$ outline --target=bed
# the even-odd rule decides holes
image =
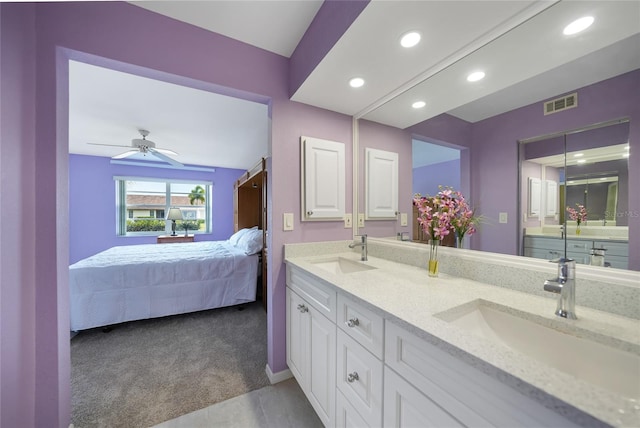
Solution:
[[[166,316],[240,304],[255,301],[259,264],[259,252],[262,247],[262,240],[253,239],[263,232],[244,229],[225,241],[210,241],[187,243],[151,244],[114,247],[70,265],[70,310],[71,330],[75,331],[136,320]],[[243,240],[238,234],[252,237]]]

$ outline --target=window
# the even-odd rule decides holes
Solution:
[[[176,229],[177,233],[186,229],[191,233],[211,233],[211,183],[190,181],[173,180],[169,181],[160,179],[144,178],[114,177],[116,184],[116,196],[117,234],[121,236],[154,235],[170,233],[172,222],[163,218],[170,207],[177,207],[181,209],[183,216],[183,220],[176,220]]]

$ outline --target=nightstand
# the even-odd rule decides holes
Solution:
[[[185,243],[194,242],[194,235],[190,235],[186,236],[179,234],[175,236],[167,235],[158,236],[157,239],[157,243],[159,244],[174,243]]]

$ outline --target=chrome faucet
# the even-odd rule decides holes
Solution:
[[[354,248],[358,246],[362,247],[361,248],[361,261],[367,261],[368,250],[367,247],[367,236],[368,235],[365,234],[361,235],[361,242],[357,243],[358,242],[355,242],[349,245],[349,248]]]
[[[561,317],[571,319],[577,319],[575,312],[575,273],[576,265],[575,260],[562,258],[557,261],[558,265],[558,274],[557,278],[544,281],[544,290],[550,292],[559,294],[559,297],[555,314]]]

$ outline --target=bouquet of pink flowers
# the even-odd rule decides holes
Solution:
[[[576,221],[578,227],[582,222],[586,222],[587,218],[587,210],[583,205],[576,203],[577,210],[571,207],[567,207],[566,209],[569,215],[569,219]]]
[[[447,194],[441,191],[435,196],[430,196],[424,197],[419,194],[415,195],[413,201],[418,210],[418,222],[422,229],[429,237],[433,241],[440,240],[450,233],[451,225],[451,220],[454,210],[454,204],[453,200],[450,196],[450,192]]]

